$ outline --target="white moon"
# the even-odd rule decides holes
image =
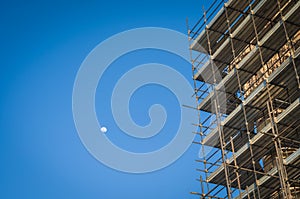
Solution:
[[[101,127],[101,129],[100,129],[102,133],[106,133],[107,132],[107,128],[105,127]]]

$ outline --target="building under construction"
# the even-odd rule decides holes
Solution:
[[[281,198],[288,199],[300,198],[300,85],[299,81],[300,69],[300,0],[230,0],[226,2],[219,0],[214,0],[208,9],[204,11],[202,18],[192,27],[188,28],[193,75],[199,120],[197,127],[195,143],[200,145],[199,157],[196,162],[199,173],[199,190],[193,190],[192,194],[199,198],[251,198],[259,199],[266,198],[277,199]]]

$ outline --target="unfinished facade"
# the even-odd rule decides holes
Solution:
[[[197,136],[195,143],[200,145],[199,157],[197,161],[200,189],[190,193],[199,198],[243,198],[300,199],[300,84],[299,80],[300,70],[300,0],[230,0],[226,2],[219,0],[215,0],[195,25],[188,30],[196,101],[199,114],[199,121],[196,132]]]

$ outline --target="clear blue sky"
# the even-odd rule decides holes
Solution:
[[[1,92],[0,105],[0,152],[1,156],[0,169],[0,198],[24,198],[63,199],[67,198],[108,199],[122,198],[139,199],[155,198],[160,199],[179,199],[196,198],[188,193],[192,191],[200,191],[200,184],[195,180],[199,174],[196,170],[197,165],[194,161],[198,154],[198,146],[194,145],[177,161],[169,167],[155,172],[144,174],[131,174],[119,172],[105,166],[92,157],[81,143],[76,131],[72,115],[72,90],[76,74],[83,60],[92,49],[102,41],[115,34],[128,29],[151,26],[169,28],[186,34],[186,16],[193,24],[201,15],[203,5],[207,5],[208,0],[194,0],[182,1],[160,0],[98,1],[94,0],[86,1],[81,0],[67,1],[14,1],[0,2],[1,38],[0,88]],[[120,132],[119,136],[112,138],[115,143],[126,149],[137,152],[151,151],[164,145],[175,134],[178,123],[178,103],[172,94],[167,90],[150,84],[134,94],[130,110],[134,120],[141,125],[146,125],[149,121],[147,110],[152,103],[160,103],[164,105],[170,116],[159,138],[154,141],[131,140]],[[170,54],[153,50],[130,53],[114,63],[103,80],[104,89],[108,94],[97,93],[97,98],[109,95],[114,84],[122,73],[139,64],[154,62],[167,64],[180,72],[191,80],[191,69],[190,65]],[[120,131],[114,124],[109,108],[109,101],[103,103],[97,102],[97,109],[106,111],[97,113],[103,118],[110,131]]]

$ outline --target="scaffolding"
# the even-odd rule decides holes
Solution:
[[[196,100],[199,119],[194,143],[200,145],[199,157],[196,161],[199,174],[200,191],[190,193],[204,199],[223,198],[248,198],[261,199],[265,198],[278,199],[300,199],[300,84],[299,80],[300,70],[300,0],[232,0],[226,1],[214,0],[209,8],[203,11],[203,16],[193,27],[188,29],[194,86],[194,95]]]

